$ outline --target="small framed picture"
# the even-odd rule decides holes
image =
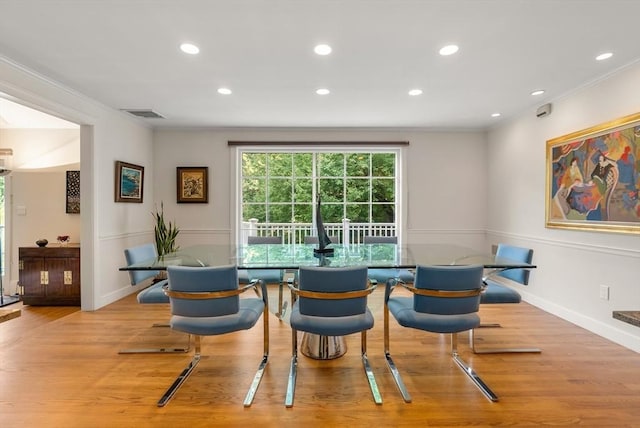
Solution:
[[[66,213],[71,214],[80,214],[80,170],[74,170],[72,171],[66,171]]]
[[[208,203],[208,167],[177,167],[177,203]]]
[[[143,203],[143,193],[144,167],[120,161],[115,161],[115,202],[120,202]]]

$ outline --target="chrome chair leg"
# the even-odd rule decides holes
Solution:
[[[451,346],[452,356],[454,360],[458,365],[464,372],[474,383],[488,399],[494,402],[498,401],[498,397],[484,382],[471,367],[460,358],[457,351],[457,333],[451,333]]]
[[[540,348],[503,348],[481,349],[477,349],[475,341],[475,329],[471,329],[469,332],[469,344],[472,350],[476,354],[483,354],[506,353],[540,353],[542,352]]]
[[[279,285],[278,309],[278,312],[275,314],[277,318],[281,321],[283,320],[287,309],[288,303],[287,301],[283,302],[283,286],[284,286],[283,282],[280,282]]]
[[[389,351],[389,314],[388,309],[385,302],[384,315],[384,350],[386,362],[388,367],[401,394],[403,398],[406,403],[411,403],[412,399],[392,358]]]
[[[255,375],[252,383],[243,403],[244,407],[248,407],[251,406],[257,390],[259,386],[267,364],[268,360],[268,355],[264,355],[263,358]]]
[[[263,376],[268,361],[269,351],[269,322],[268,324],[269,317],[268,300],[265,295],[262,300],[265,302],[263,316],[263,357],[247,394],[243,403],[244,407],[249,407],[252,403]]]
[[[186,380],[192,372],[201,359],[201,355],[200,336],[195,336],[195,353],[193,358],[189,364],[181,373],[176,379],[173,383],[164,394],[157,404],[158,407],[164,407],[175,394],[179,388]]]
[[[389,353],[385,351],[385,357],[389,368],[391,372],[395,382],[403,398],[406,403],[411,403],[412,399],[406,388],[398,370],[393,361]]]
[[[366,331],[361,331],[361,345],[362,359],[364,368],[369,384],[374,400],[376,404],[382,404],[382,398],[377,384],[375,378],[374,374],[371,368],[367,357],[366,348]]]
[[[187,340],[186,347],[180,348],[136,348],[126,349],[118,351],[118,354],[138,354],[161,353],[166,354],[185,353],[189,352],[191,343],[190,336],[191,335],[187,335]]]
[[[285,400],[285,406],[288,408],[292,407],[293,405],[297,375],[297,331],[294,329],[292,329],[292,354],[287,388]]]

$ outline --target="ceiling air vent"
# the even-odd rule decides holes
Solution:
[[[123,111],[127,112],[135,116],[143,118],[148,118],[152,119],[161,118],[159,119],[164,118],[163,116],[149,109],[123,109]]]

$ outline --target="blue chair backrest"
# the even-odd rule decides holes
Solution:
[[[528,248],[519,247],[505,244],[499,244],[497,249],[496,256],[510,259],[518,262],[531,263],[533,255],[533,250]],[[503,277],[504,277],[527,286],[529,279],[530,271],[526,269],[509,269],[496,274]]]
[[[397,244],[397,237],[395,236],[365,236],[364,239],[364,244],[381,244],[386,243],[393,244]]]
[[[248,239],[248,244],[252,245],[255,244],[282,244],[284,239],[280,236],[249,236]]]
[[[236,265],[228,265],[230,266],[206,267],[167,266],[168,279],[168,286],[170,290],[188,292],[206,292],[238,289],[238,274]],[[171,314],[188,317],[212,317],[228,315],[237,313],[239,309],[239,295],[223,298],[198,300],[170,297],[171,309]]]
[[[142,245],[130,248],[124,250],[124,253],[127,265],[130,265],[152,259],[157,258],[157,253],[154,244],[144,244]],[[156,270],[138,270],[136,271],[128,271],[130,279],[131,285],[136,285],[147,279],[153,278],[160,272]]]
[[[300,267],[298,280],[300,290],[323,292],[339,292],[363,290],[368,287],[367,267],[346,267],[342,268],[320,267]],[[366,312],[367,302],[367,297],[339,300],[324,300],[299,297],[299,312],[304,315],[328,317],[336,317],[362,314]]]
[[[473,290],[481,288],[482,284],[483,270],[483,265],[457,265],[455,266],[417,266],[414,284],[415,288],[424,289],[454,291]],[[414,310],[418,312],[445,315],[452,315],[472,313],[479,311],[480,295],[467,297],[442,297],[422,296],[414,294]]]

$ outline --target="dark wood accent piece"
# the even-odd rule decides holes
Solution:
[[[640,311],[613,311],[613,318],[614,318],[627,323],[635,326],[640,327]]]
[[[17,309],[0,309],[0,323],[3,322],[19,317],[21,314],[21,309],[19,308]]]
[[[23,288],[22,302],[27,305],[50,305],[79,306],[81,285],[80,274],[80,246],[53,246],[51,247],[19,247],[19,285]]]

